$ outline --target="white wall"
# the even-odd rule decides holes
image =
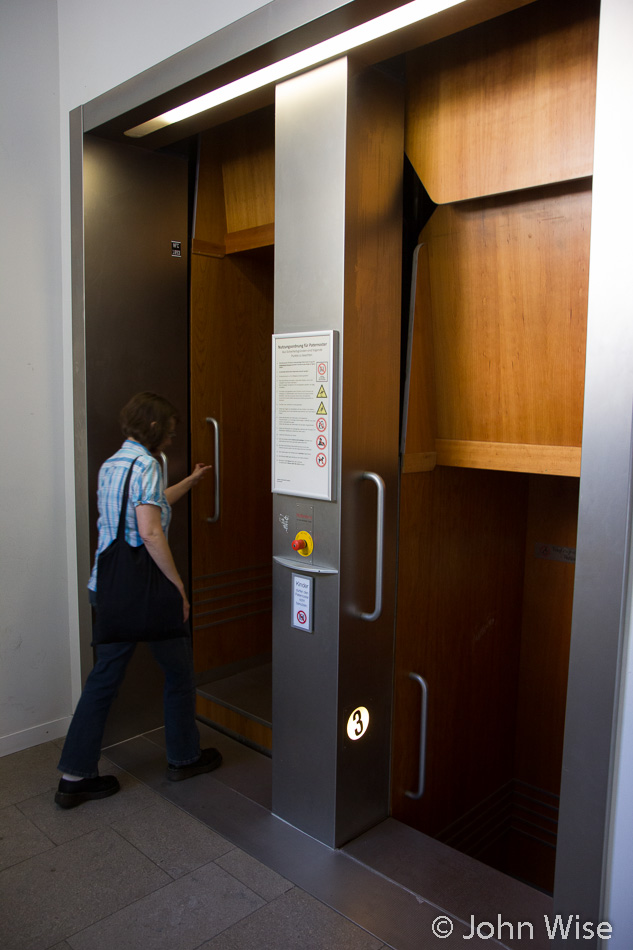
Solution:
[[[59,15],[60,83],[60,103],[62,122],[69,111],[105,92],[258,8],[266,5],[269,0],[183,0],[177,3],[172,0],[107,0],[57,0]]]
[[[2,328],[0,350],[0,429],[0,753],[9,752],[64,733],[70,708],[69,679],[69,630],[66,561],[62,320],[60,248],[60,162],[59,87],[56,4],[50,0],[10,0],[0,5],[0,95],[2,105],[0,163],[1,224],[0,229],[0,323]]]

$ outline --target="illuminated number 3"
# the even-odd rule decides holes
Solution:
[[[354,741],[362,737],[368,728],[369,720],[369,713],[365,706],[361,706],[356,708],[349,717],[347,724],[347,734],[350,739]]]

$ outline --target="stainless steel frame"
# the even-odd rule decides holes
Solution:
[[[71,232],[72,296],[73,382],[74,442],[75,464],[75,517],[77,540],[77,566],[79,591],[84,592],[89,578],[91,566],[88,477],[85,324],[84,221],[83,194],[83,107],[78,107],[70,115]],[[80,661],[82,683],[92,669],[93,659],[91,646],[92,634],[92,612],[86,596],[78,596],[78,607],[80,634]]]
[[[621,660],[627,633],[623,622],[629,564],[629,537],[631,426],[633,345],[631,321],[623,309],[624,283],[605,262],[611,249],[608,224],[610,195],[604,196],[597,170],[594,194],[594,231],[600,224],[599,241],[592,241],[591,285],[576,587],[571,653],[555,898],[556,913],[581,913],[585,919],[601,920],[604,914],[604,878],[614,763],[615,726],[619,702]],[[72,287],[77,553],[81,586],[89,566],[88,536],[83,285],[82,133],[167,92],[178,84],[257,47],[265,39],[275,39],[287,31],[341,5],[337,0],[275,0],[262,9],[71,113]],[[87,606],[80,597],[82,667],[85,673],[90,664]],[[612,74],[598,88],[599,105],[610,97],[617,81]],[[610,281],[616,289],[615,300],[610,297]],[[603,46],[601,56],[608,58],[611,51]],[[595,266],[599,250],[601,272]]]

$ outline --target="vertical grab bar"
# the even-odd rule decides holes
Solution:
[[[160,456],[162,461],[163,489],[168,488],[168,462],[166,454],[164,452],[160,452]]]
[[[409,678],[419,683],[422,691],[422,699],[420,725],[420,742],[419,757],[418,784],[416,792],[405,790],[405,794],[409,799],[418,800],[423,796],[425,781],[426,742],[427,724],[428,698],[428,687],[426,682],[420,674],[409,672]]]
[[[207,417],[206,422],[212,425],[214,430],[214,452],[215,456],[214,475],[214,516],[206,518],[208,523],[215,523],[219,520],[220,512],[220,454],[219,431],[219,425],[217,420],[212,417]]]
[[[366,472],[360,477],[373,481],[377,488],[377,521],[376,554],[375,597],[375,603],[374,610],[370,613],[364,612],[360,614],[361,619],[368,621],[374,621],[378,619],[382,611],[383,577],[384,522],[385,506],[385,484],[382,478],[375,473]]]

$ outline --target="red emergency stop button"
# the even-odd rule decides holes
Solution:
[[[310,557],[312,553],[314,546],[312,537],[309,532],[301,530],[303,531],[298,531],[294,539],[291,543],[292,548],[302,557]]]

